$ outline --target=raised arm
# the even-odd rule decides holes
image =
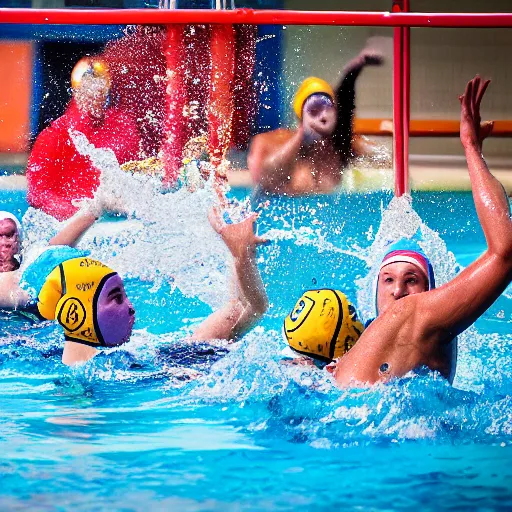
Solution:
[[[195,340],[222,339],[235,339],[247,332],[264,313],[268,306],[267,297],[255,259],[255,251],[256,245],[263,243],[264,239],[257,237],[254,233],[254,224],[258,214],[253,214],[241,223],[226,225],[222,221],[219,209],[213,209],[209,216],[210,223],[221,236],[232,254],[234,261],[234,272],[233,295],[227,304],[210,315],[196,330],[191,337]]]
[[[464,95],[460,97],[461,105],[461,141],[465,151],[476,209],[488,246],[488,251],[510,261],[512,256],[512,226],[510,215],[509,203],[502,185],[490,172],[482,155],[482,142],[492,132],[493,122],[481,123],[480,110],[481,100],[490,81],[482,81],[478,76],[468,83]]]
[[[452,281],[439,289],[428,293],[433,319],[440,327],[457,334],[473,323],[499,296],[512,280],[512,224],[508,199],[500,182],[491,174],[481,153],[483,140],[489,135],[492,129],[492,123],[481,123],[480,106],[482,98],[489,83],[477,76],[467,84],[464,94],[460,97],[461,105],[461,117],[460,138],[465,151],[477,214],[487,242],[487,249],[483,255],[469,266]]]
[[[62,230],[50,240],[49,245],[67,245],[73,247],[77,244],[88,229],[94,224],[98,217],[94,212],[88,211],[80,211],[68,220]]]
[[[355,58],[348,63],[345,68],[343,77],[336,90],[336,102],[338,110],[338,117],[336,127],[333,134],[333,138],[336,149],[340,152],[345,163],[350,157],[352,153],[353,121],[355,112],[355,87],[356,81],[364,67],[368,65],[380,65],[384,62],[382,55],[371,50],[365,49]]]

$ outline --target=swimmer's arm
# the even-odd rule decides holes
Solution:
[[[485,235],[488,247],[483,255],[460,273],[454,280],[440,288],[426,294],[431,315],[431,322],[457,334],[464,330],[483,314],[505,289],[512,280],[512,224],[508,200],[501,184],[489,171],[481,152],[483,139],[489,134],[492,126],[480,123],[480,102],[488,83],[476,78],[467,84],[465,93],[461,98],[461,141],[465,150],[474,199],[478,217]]]
[[[348,63],[344,70],[344,74],[342,79],[335,92],[338,115],[337,123],[333,135],[335,146],[344,159],[348,159],[352,154],[353,123],[356,105],[355,102],[355,87],[356,81],[364,67],[368,65],[381,65],[383,60],[380,54],[367,50],[363,50],[358,56]]]
[[[262,188],[271,190],[283,185],[287,180],[289,176],[291,168],[296,160],[304,138],[304,131],[301,123],[296,132],[290,136],[285,138],[282,136],[283,132],[279,131],[257,135],[252,141],[247,161],[249,170],[254,183],[259,184]],[[276,136],[274,140],[270,140],[272,136]]]
[[[235,258],[235,294],[228,303],[210,315],[193,333],[192,339],[197,341],[213,339],[219,339],[234,340],[246,333],[261,317],[265,312],[268,305],[266,293],[257,267],[254,254],[249,254],[245,257]]]
[[[461,98],[461,139],[465,152],[476,210],[485,236],[489,252],[512,261],[512,225],[509,204],[503,185],[490,173],[482,154],[482,142],[492,132],[493,123],[481,123],[480,110],[480,103],[490,81],[482,81],[479,76],[468,83],[464,94]]]
[[[77,244],[85,233],[95,222],[97,220],[94,214],[90,212],[81,212],[79,211],[72,217],[67,222],[64,228],[50,240],[49,245],[66,245],[73,247]]]
[[[256,262],[255,248],[257,244],[263,243],[265,240],[255,235],[253,226],[257,217],[256,213],[239,224],[226,225],[222,223],[219,210],[215,209],[210,214],[209,219],[212,226],[222,237],[234,259],[234,277],[233,296],[227,304],[209,316],[196,330],[191,337],[195,340],[220,339],[234,339],[241,336],[251,328],[265,312],[268,306],[268,302],[266,294]]]

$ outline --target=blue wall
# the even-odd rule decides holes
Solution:
[[[48,93],[54,96],[57,92],[48,88],[55,88],[56,81],[48,79],[48,47],[52,47],[52,43],[64,43],[64,46],[84,47],[84,53],[94,46],[98,47],[110,40],[122,37],[126,26],[115,25],[31,25],[0,24],[0,39],[17,40],[35,40],[34,70],[31,118],[31,131],[34,137],[53,117],[48,115],[48,104],[55,114],[54,118],[61,114],[61,108],[54,109],[52,101],[48,102]],[[259,92],[259,108],[255,133],[279,127],[283,117],[282,92],[282,69],[283,33],[281,25],[258,26],[258,38],[256,48],[256,64],[254,76]],[[265,8],[283,8],[283,0],[247,0],[240,2],[234,0],[236,7]],[[125,8],[154,7],[158,5],[158,0],[119,0]],[[96,7],[107,7],[111,4],[110,0],[66,0],[67,3],[72,2],[73,6]],[[213,0],[179,0],[179,8],[210,8]],[[0,5],[8,7],[30,7],[30,0],[0,0]],[[227,4],[231,5],[231,0],[227,0]],[[67,95],[60,93],[63,98]]]

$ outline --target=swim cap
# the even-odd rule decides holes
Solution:
[[[316,77],[307,77],[299,87],[295,95],[293,103],[293,107],[296,114],[299,119],[302,119],[302,110],[305,102],[312,94],[324,94],[330,97],[334,102],[335,98],[335,94],[331,86],[323,79]]]
[[[358,320],[355,308],[341,291],[327,289],[311,290],[304,293],[288,316],[284,319],[283,334],[290,347],[298,353],[328,362],[346,353],[357,341],[364,329],[362,323]]]
[[[416,242],[412,240],[399,240],[399,241],[391,245],[383,259],[379,269],[379,275],[382,268],[392,263],[401,262],[411,263],[421,270],[427,279],[428,279],[429,289],[430,290],[435,288],[435,281],[434,272],[430,261]]]
[[[65,339],[92,346],[116,346],[128,341],[134,319],[132,309],[127,307],[110,308],[106,312],[99,310],[98,304],[114,291],[122,285],[122,280],[111,268],[96,260],[85,257],[81,257],[66,261],[58,265],[48,276],[38,295],[38,310],[41,316],[49,320],[57,320],[64,329]]]
[[[0,211],[0,221],[7,220],[11,220],[15,224],[18,237],[18,243],[14,257],[18,261],[18,265],[22,259],[21,254],[22,228],[20,222],[16,216],[11,213],[7,211]]]
[[[21,237],[21,232],[22,230],[20,221],[18,220],[16,216],[9,212],[5,211],[0,211],[0,221],[5,220],[12,220],[15,224],[18,232],[18,236]]]
[[[73,69],[71,76],[71,84],[73,89],[79,88],[82,82],[84,75],[89,74],[95,77],[103,77],[107,82],[108,88],[110,88],[111,80],[108,64],[103,59],[96,57],[85,57],[80,59]]]
[[[365,327],[368,327],[378,314],[377,296],[379,276],[382,268],[392,263],[401,262],[411,263],[421,270],[428,280],[428,291],[436,288],[435,281],[434,271],[429,259],[425,254],[415,239],[402,239],[390,245],[380,265],[377,273],[373,282],[374,302],[374,308],[373,317],[368,319],[365,324]],[[415,236],[417,240],[421,235],[417,234]]]

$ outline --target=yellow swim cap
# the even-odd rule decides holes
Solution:
[[[65,339],[93,346],[102,346],[106,345],[98,325],[97,310],[97,301],[105,282],[111,277],[118,275],[113,270],[100,262],[86,257],[72,259],[58,265],[48,276],[38,296],[38,312],[45,318],[49,320],[57,320],[64,329]]]
[[[326,94],[335,102],[335,95],[331,86],[323,79],[316,77],[308,77],[302,82],[295,95],[293,105],[294,111],[300,120],[302,117],[302,110],[305,102],[312,94]]]
[[[82,82],[84,75],[89,74],[93,75],[95,77],[103,77],[107,82],[108,89],[111,84],[111,79],[108,64],[102,59],[98,57],[85,57],[80,59],[74,67],[71,74],[71,84],[73,89],[79,88]]]
[[[283,334],[292,349],[302,354],[328,362],[343,355],[356,343],[364,329],[362,323],[358,320],[356,310],[344,294],[336,290],[321,289],[306,291],[296,304],[292,311],[284,320]]]

